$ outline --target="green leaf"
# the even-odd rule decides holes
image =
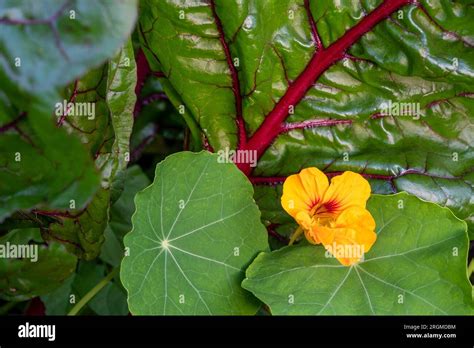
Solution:
[[[178,1],[163,2],[147,1],[141,1],[140,32],[146,34],[141,37],[145,52],[148,56],[152,70],[164,72],[166,76],[170,76],[170,86],[164,85],[166,91],[171,97],[176,106],[178,98],[182,99],[181,105],[186,105],[185,111],[190,113],[200,126],[207,131],[212,144],[217,147],[232,146],[236,145],[234,115],[235,111],[232,90],[232,83],[225,58],[224,52],[218,40],[218,31],[210,15],[210,7],[203,3],[194,3],[186,8]],[[185,11],[186,20],[180,19],[180,11]],[[158,53],[158,45],[163,45],[163,51]],[[197,21],[190,20],[193,16]],[[194,37],[197,41],[193,45]],[[174,40],[170,39],[175,36]]]
[[[65,90],[63,94],[64,99],[71,100],[77,104],[84,103],[93,106],[94,115],[65,115],[58,122],[71,133],[79,137],[90,153],[102,175],[102,188],[109,189],[120,171],[126,168],[129,157],[129,143],[133,125],[133,110],[136,102],[135,87],[137,81],[136,74],[136,64],[131,40],[128,40],[115,56],[106,64],[96,69],[92,70]]]
[[[43,110],[30,110],[28,116],[19,118],[15,123],[15,127],[0,133],[0,167],[4,169],[0,171],[0,222],[16,210],[36,208],[40,210],[47,209],[69,209],[71,202],[79,209],[85,206],[92,195],[96,192],[99,181],[91,160],[78,140],[69,136],[62,130],[57,129],[52,121],[51,116]]]
[[[22,95],[17,93],[38,95],[61,88],[84,74],[91,68],[96,67],[115,54],[133,30],[137,15],[137,0],[103,0],[97,1],[79,0],[67,1],[45,0],[40,2],[33,0],[7,0],[0,3],[0,40],[2,48],[1,53],[0,77],[2,81],[2,90],[6,90],[11,98],[21,101]]]
[[[136,99],[135,89],[137,82],[137,70],[132,43],[129,39],[117,56],[109,62],[106,100],[109,110],[115,137],[110,156],[113,164],[109,178],[114,179],[119,171],[125,170],[130,159],[129,147],[133,124],[133,113],[137,98]]]
[[[47,315],[67,315],[73,306],[106,276],[106,269],[105,265],[92,262],[87,262],[81,261],[78,268],[77,272],[70,277],[60,288],[53,292],[41,297],[42,301],[45,305]],[[87,303],[88,310],[98,315],[126,315],[128,312],[125,290],[118,284],[114,280],[105,286],[102,290]],[[72,297],[74,301],[72,305],[70,301]]]
[[[79,257],[90,261],[99,255],[104,239],[104,231],[107,226],[109,206],[110,202],[110,191],[101,188],[84,211],[70,217],[58,218],[55,222],[50,224],[49,227],[42,230],[42,235],[45,240],[52,241],[57,241],[63,243],[70,251],[75,253]]]
[[[125,172],[125,176],[124,183],[125,181],[124,189],[120,197],[111,207],[110,213],[111,217],[109,224],[111,228],[118,237],[122,239],[124,235],[132,229],[132,224],[131,219],[135,209],[134,202],[134,198],[137,193],[142,190],[150,184],[150,180],[143,172],[140,167],[135,165],[136,166],[129,167]]]
[[[464,222],[456,218],[449,209],[440,207],[405,193],[386,196],[375,195],[369,200],[368,207],[376,222],[377,240],[373,247],[365,256],[365,260],[350,267],[343,266],[335,258],[327,257],[322,246],[307,245],[286,247],[272,253],[261,253],[247,270],[247,277],[243,282],[243,287],[249,290],[270,307],[273,314],[339,315],[343,314],[372,315],[416,315],[473,314],[472,287],[467,277],[466,266],[469,243]]]
[[[104,243],[103,243],[100,255],[100,259],[109,264],[116,267],[119,266],[124,255],[124,247],[122,242],[116,235],[112,229],[108,225],[104,232]]]
[[[69,136],[53,124],[51,117],[55,105],[58,101],[58,91],[76,78],[96,67],[115,54],[132,30],[136,19],[137,0],[104,0],[92,2],[83,0],[63,1],[48,0],[40,2],[31,0],[17,1],[8,0],[0,3],[0,79],[2,83],[0,87],[0,167],[4,169],[0,174],[0,222],[17,210],[36,208],[40,210],[65,210],[71,208],[71,201],[77,209],[83,209],[98,188],[98,179],[91,162],[78,140],[73,136]],[[121,111],[119,105],[111,100],[117,96],[109,95],[113,114]],[[118,82],[110,80],[112,90],[121,86]],[[133,72],[126,79],[133,79]]]
[[[51,292],[60,287],[64,281],[68,278],[75,269],[77,260],[75,256],[67,251],[65,247],[59,243],[53,242],[47,245],[43,243],[38,229],[26,229],[22,230],[13,230],[6,235],[0,238],[0,249],[7,250],[22,250],[30,249],[30,258],[21,258],[4,256],[0,257],[0,298],[7,300],[18,301],[22,301]],[[33,248],[37,248],[37,255],[36,253]]]
[[[113,281],[107,284],[95,297],[90,300],[88,307],[98,315],[126,315],[128,312],[125,290]],[[82,261],[79,266],[72,288],[72,292],[76,295],[76,303],[104,278],[107,274],[105,265],[100,265],[94,262],[86,262]]]
[[[123,236],[132,229],[132,224],[131,220],[134,209],[134,204],[133,200],[137,192],[140,191],[150,184],[150,180],[143,173],[139,166],[131,166],[125,172],[124,189],[120,197],[110,208],[110,219],[109,224],[105,232],[105,241],[102,247],[100,258],[104,261],[115,267],[119,266],[124,254]]]
[[[266,232],[260,221],[260,213],[252,198],[253,190],[246,178],[233,164],[219,163],[218,156],[204,152],[198,153],[183,152],[170,156],[157,166],[154,183],[135,196],[136,211],[132,218],[133,230],[125,236],[124,242],[130,254],[123,259],[121,271],[121,280],[128,292],[129,310],[134,314],[254,314],[258,308],[257,302],[240,287],[244,269],[257,252],[267,249]]]
[[[194,130],[186,127],[185,117],[187,113],[181,115],[173,105],[180,105],[175,103],[168,89],[166,92],[161,81],[165,80],[151,74],[142,87],[135,111],[135,118],[134,127],[130,144],[132,156],[130,161],[134,162],[139,160],[143,163],[147,163],[147,175],[153,176],[156,164],[161,162],[167,155],[184,150],[199,151],[202,147],[202,139],[200,130]]]
[[[474,160],[472,122],[474,107],[472,78],[474,71],[474,32],[471,24],[474,20],[474,13],[467,2],[449,0],[408,2],[388,18],[384,16],[346,50],[330,45],[341,39],[352,40],[349,29],[361,24],[380,5],[394,3],[380,0],[358,2],[283,0],[254,1],[216,0],[186,4],[179,0],[161,1],[146,0],[141,2],[140,30],[142,43],[152,69],[163,71],[168,82],[180,97],[185,108],[207,136],[214,149],[235,148],[241,143],[237,136],[240,104],[247,136],[251,138],[263,123],[272,119],[272,111],[281,106],[286,116],[283,123],[275,125],[276,137],[265,132],[247,143],[246,150],[253,150],[262,143],[262,138],[269,137],[268,145],[253,172],[253,176],[264,177],[285,176],[299,172],[302,168],[315,166],[327,172],[354,171],[375,179],[376,193],[409,192],[427,200],[449,207],[474,230],[473,174]],[[331,63],[315,80],[307,79],[309,62],[315,57],[316,71],[323,50],[317,47],[317,35],[326,49],[331,49]],[[410,104],[412,114],[382,116],[383,106],[390,102]],[[302,90],[302,97],[285,99],[291,87],[293,96]],[[288,99],[295,99],[293,114],[289,110]],[[299,77],[303,77],[305,85],[295,87]]]
[[[75,103],[91,103],[95,108],[95,117],[90,119],[83,116],[67,116],[62,119],[64,125],[70,132],[78,135],[89,150],[91,157],[95,159],[96,166],[101,172],[102,181],[101,188],[95,195],[85,210],[78,210],[50,225],[48,229],[42,230],[46,239],[61,240],[80,257],[89,260],[98,256],[104,241],[104,231],[108,223],[110,203],[115,199],[110,194],[118,195],[123,184],[123,179],[120,174],[126,167],[130,157],[129,150],[129,143],[133,125],[133,110],[135,106],[136,64],[130,39],[116,56],[105,66],[92,71],[71,87],[72,91],[67,91],[74,99]]]
[[[70,302],[71,289],[73,281],[74,281],[76,274],[74,273],[67,279],[64,282],[60,287],[53,291],[45,295],[41,296],[41,300],[45,307],[45,311],[46,315],[65,315],[71,310],[73,306]]]

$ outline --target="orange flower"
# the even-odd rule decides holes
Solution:
[[[363,253],[369,251],[376,239],[374,219],[366,208],[366,204],[371,192],[370,184],[361,175],[348,171],[332,179],[330,184],[326,175],[317,168],[306,168],[299,173],[288,177],[284,182],[281,203],[286,212],[296,220],[308,241],[313,244],[323,244],[327,250],[343,264],[347,266],[358,262],[363,258]],[[298,234],[298,229],[295,233],[294,239]]]

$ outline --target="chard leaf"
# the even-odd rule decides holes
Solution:
[[[137,0],[102,0],[98,1],[78,0],[44,0],[40,2],[33,0],[18,1],[14,0],[5,0],[0,5],[0,41],[2,48],[0,52],[0,75],[2,82],[2,89],[14,100],[19,101],[20,105],[26,101],[21,98],[30,95],[42,95],[50,91],[56,91],[105,61],[109,57],[113,56],[130,34],[137,18]]]
[[[68,136],[66,132],[57,128],[51,119],[51,115],[42,110],[31,110],[27,115],[21,116],[2,128],[0,136],[0,167],[4,170],[0,170],[0,222],[15,211],[20,210],[36,209],[67,210],[72,204],[79,209],[85,206],[97,189],[99,181],[91,160],[78,139]]]
[[[271,182],[297,172],[306,167],[315,166],[332,175],[348,170],[358,172],[372,180],[377,193],[409,192],[427,200],[449,207],[473,229],[474,214],[473,185],[474,152],[473,121],[474,107],[472,77],[474,73],[474,38],[472,5],[462,1],[382,1],[282,0],[255,1],[249,0],[161,1],[141,1],[142,15],[139,22],[142,43],[153,70],[161,70],[189,113],[205,134],[216,151],[229,147],[247,151],[257,151],[260,159],[253,172],[249,163],[239,163],[240,169],[262,182]]]
[[[76,266],[77,260],[76,256],[68,252],[62,244],[54,242],[45,245],[37,228],[27,229],[12,230],[6,235],[0,238],[0,245],[2,250],[14,250],[18,253],[22,250],[37,248],[37,255],[35,251],[21,255],[27,257],[19,258],[19,253],[13,258],[11,252],[7,255],[0,256],[0,298],[10,301],[22,301],[30,299],[34,297],[46,294],[60,287],[63,283],[74,271]]]
[[[72,209],[84,209],[98,188],[98,177],[86,152],[74,135],[68,136],[65,131],[56,127],[51,117],[57,104],[61,104],[60,91],[70,83],[115,54],[130,34],[135,23],[137,12],[137,0],[102,0],[93,2],[81,0],[47,0],[39,2],[32,0],[18,1],[6,0],[0,4],[0,100],[0,168],[0,222],[18,210],[62,211]],[[110,90],[114,93],[108,96],[114,114],[125,110],[115,100],[121,95],[115,90],[121,86],[117,81],[110,80]],[[117,134],[127,131],[125,126]],[[110,69],[116,69],[112,61]],[[126,78],[133,79],[133,73]]]
[[[109,211],[110,205],[113,200],[112,193],[116,195],[120,193],[116,186],[123,186],[121,173],[126,167],[130,157],[129,150],[129,143],[133,125],[133,111],[135,104],[136,67],[133,48],[130,39],[120,52],[112,59],[108,65],[92,71],[71,87],[69,100],[73,99],[75,104],[85,103],[95,110],[93,117],[75,116],[67,115],[61,116],[58,122],[72,133],[77,134],[88,149],[92,158],[95,158],[95,165],[101,173],[101,187],[85,210],[70,211],[65,215],[52,214],[57,220],[42,231],[44,238],[58,240],[64,243],[80,257],[89,260],[93,259],[99,255],[104,239],[104,232],[109,220]]]

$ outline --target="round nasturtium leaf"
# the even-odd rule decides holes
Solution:
[[[137,194],[135,198],[136,210],[132,218],[133,230],[123,238],[127,253],[122,262],[121,279],[128,292],[128,302],[131,313],[147,315],[168,314],[200,315],[219,314],[254,314],[258,308],[258,302],[240,286],[244,276],[244,270],[259,251],[268,249],[266,230],[260,221],[260,213],[253,199],[253,188],[245,176],[232,163],[219,163],[219,156],[205,152],[196,153],[182,152],[170,156],[157,166],[153,184]]]
[[[466,270],[468,247],[468,240],[466,223],[456,218],[450,210],[422,200],[405,192],[394,195],[386,196],[373,195],[368,203],[368,208],[375,218],[378,238],[371,250],[365,256],[365,260],[350,267],[343,266],[334,258],[329,257],[322,246],[307,245],[287,247],[271,253],[261,253],[248,268],[243,287],[251,291],[261,300],[269,306],[273,314],[336,315],[352,314],[363,315],[421,315],[474,314],[471,289]]]

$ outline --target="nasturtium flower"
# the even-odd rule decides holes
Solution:
[[[323,244],[326,249],[344,265],[348,266],[357,263],[363,258],[363,254],[370,250],[376,239],[375,222],[370,213],[366,208],[366,204],[371,192],[370,183],[359,174],[347,171],[340,175],[332,178],[331,183],[323,172],[316,168],[306,168],[299,173],[288,177],[284,182],[281,203],[286,212],[296,220],[308,241],[313,244]]]

